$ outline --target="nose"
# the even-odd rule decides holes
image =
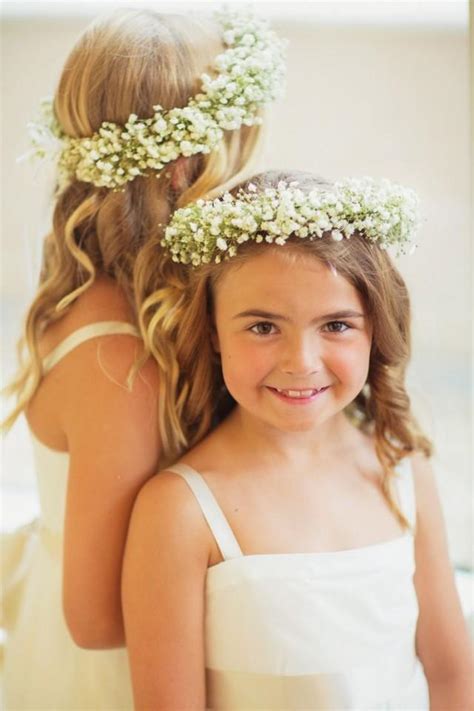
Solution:
[[[321,356],[317,343],[317,339],[312,335],[302,335],[293,338],[287,342],[280,361],[280,367],[283,373],[297,377],[304,377],[318,372],[322,369]]]

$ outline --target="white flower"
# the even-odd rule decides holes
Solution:
[[[218,14],[222,29],[224,43],[229,46],[213,63],[217,76],[201,75],[202,89],[185,107],[165,110],[158,104],[153,107],[154,115],[144,120],[132,113],[123,127],[107,121],[91,136],[84,138],[72,138],[64,134],[53,113],[51,101],[44,101],[42,123],[34,124],[31,129],[34,156],[42,157],[47,153],[45,136],[53,135],[57,144],[59,174],[66,180],[72,177],[100,186],[120,189],[137,175],[143,175],[150,170],[161,171],[166,163],[177,159],[180,155],[189,156],[199,153],[207,154],[217,149],[225,131],[261,123],[261,118],[255,115],[259,109],[282,94],[284,86],[285,60],[285,43],[274,34],[263,20],[228,9]]]
[[[236,197],[226,193],[222,197],[210,201],[200,200],[175,212],[166,230],[162,245],[168,249],[171,255],[179,255],[178,261],[196,266],[202,263],[215,262],[230,258],[237,253],[239,245],[251,240],[284,246],[290,235],[309,239],[322,238],[329,232],[332,239],[338,241],[351,238],[355,231],[384,250],[393,245],[401,252],[407,251],[417,228],[417,197],[411,190],[365,178],[358,181],[351,180],[341,181],[328,190],[322,188],[305,193],[299,188],[282,183],[275,189],[240,191]],[[103,175],[103,185],[107,184],[107,176]],[[355,203],[360,207],[360,211],[353,209]]]
[[[191,141],[188,141],[184,140],[186,141],[181,141],[180,146],[180,152],[181,152],[183,156],[188,156],[192,155],[193,151],[193,145]]]

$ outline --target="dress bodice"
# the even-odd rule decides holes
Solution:
[[[228,523],[203,478],[188,466],[181,464],[170,469],[185,479],[193,490],[224,558],[223,562],[208,568],[206,582],[205,641],[208,705],[209,709],[336,709],[427,708],[426,682],[414,649],[418,607],[413,581],[415,567],[413,534],[411,530],[395,539],[360,548],[331,552],[243,555]],[[410,522],[415,523],[415,498],[410,464],[404,460],[396,470],[396,485],[400,506]]]

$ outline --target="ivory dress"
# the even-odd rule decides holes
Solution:
[[[374,710],[382,709],[421,711],[429,708],[427,683],[420,662],[415,653],[415,631],[418,614],[417,600],[413,583],[414,563],[414,540],[411,532],[389,542],[355,549],[321,553],[244,555],[223,513],[202,476],[186,465],[179,464],[167,469],[183,477],[193,491],[225,560],[207,570],[206,584],[205,645],[208,708],[237,711],[264,710]],[[413,525],[416,517],[414,489],[410,462],[406,459],[397,468],[397,492],[402,510]]]
[[[41,710],[114,711],[134,709],[126,650],[85,650],[78,647],[70,636],[62,613],[62,549],[69,455],[51,449],[32,436],[41,514],[40,519],[12,534],[7,534],[2,542],[6,560],[9,564],[4,581],[6,627],[8,632],[4,668],[4,711],[37,711]],[[119,322],[99,322],[79,329],[62,342],[42,363],[46,373],[71,350],[87,340],[105,335],[128,334],[138,336],[138,332],[131,324]]]

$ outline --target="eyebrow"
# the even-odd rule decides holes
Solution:
[[[234,319],[251,317],[268,319],[269,320],[278,320],[286,322],[291,321],[288,317],[263,310],[257,309],[251,309],[235,314]],[[331,320],[338,320],[352,318],[366,318],[363,313],[352,310],[341,310],[316,317],[312,322]]]

